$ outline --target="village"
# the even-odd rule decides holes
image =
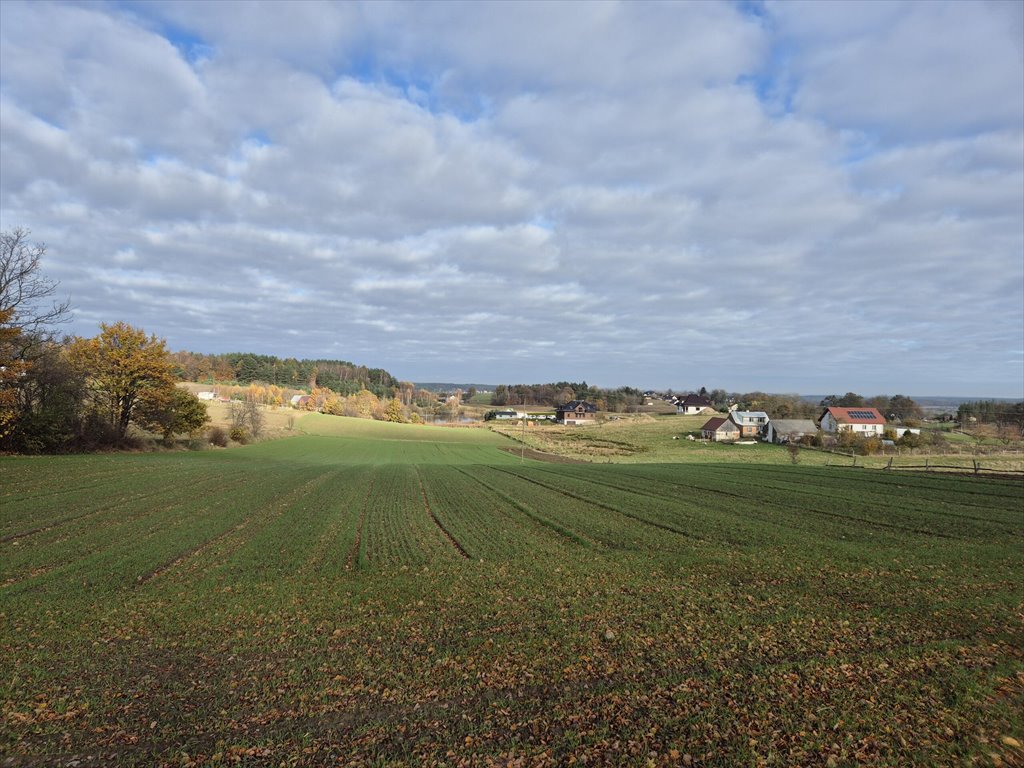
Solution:
[[[877,408],[864,406],[854,407],[825,406],[816,420],[787,418],[774,419],[764,410],[744,410],[737,404],[731,404],[724,413],[717,410],[711,400],[699,394],[668,397],[667,402],[674,406],[677,414],[687,416],[708,415],[708,419],[700,429],[699,439],[712,442],[737,443],[761,441],[776,444],[798,443],[820,445],[835,441],[838,436],[880,440],[883,447],[892,446],[907,435],[919,436],[921,431],[919,427],[890,422]],[[485,420],[552,422],[568,426],[584,426],[599,423],[599,413],[595,404],[584,400],[573,400],[550,411],[505,409],[487,412]],[[698,435],[690,434],[689,439],[698,439]]]

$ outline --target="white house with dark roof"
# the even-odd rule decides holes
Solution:
[[[684,415],[692,415],[701,413],[707,410],[715,410],[712,402],[707,398],[697,394],[690,394],[676,400],[676,406],[677,414]]]

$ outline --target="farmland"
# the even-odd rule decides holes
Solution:
[[[699,434],[700,428],[708,419],[707,415],[654,417],[645,414],[615,417],[584,428],[539,423],[525,430],[517,423],[501,422],[491,425],[492,429],[541,452],[592,462],[635,463],[754,463],[771,464],[790,463],[785,448],[757,442],[748,445],[685,440],[688,434]],[[884,468],[892,457],[894,467],[923,465],[926,457],[935,465],[946,465],[970,471],[976,457],[984,467],[993,471],[1024,472],[1024,455],[1020,441],[997,441],[945,431],[951,443],[941,448],[920,449],[912,452],[901,448],[887,448],[883,454],[858,458],[858,466]],[[808,449],[800,452],[799,463],[808,465],[851,464],[851,458]]]
[[[484,429],[429,428],[311,415],[296,424],[296,437],[223,451],[0,459],[0,765],[460,765],[923,765],[1020,763],[1024,738],[1024,486],[1018,481],[772,463],[768,454],[672,463],[659,454],[633,463],[555,464],[519,459],[505,437]]]

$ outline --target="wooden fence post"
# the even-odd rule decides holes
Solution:
[[[926,457],[925,462],[925,467],[926,471],[930,471],[929,461],[928,457]]]
[[[888,463],[886,467],[887,470],[891,470],[893,465],[893,457],[890,456]]]
[[[979,466],[978,462],[975,458],[973,461],[974,467],[974,473],[977,475],[979,472]]]

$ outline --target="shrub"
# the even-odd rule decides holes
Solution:
[[[246,444],[249,442],[250,436],[249,432],[243,427],[236,426],[231,429],[230,434],[231,440],[241,444]]]
[[[209,443],[218,447],[226,447],[228,444],[228,434],[224,428],[217,426],[212,428],[209,433]]]
[[[795,464],[799,463],[800,446],[798,442],[789,441],[786,446],[792,464]]]
[[[863,455],[872,455],[880,452],[883,446],[880,438],[876,437],[864,438],[856,450]]]
[[[921,436],[908,431],[897,441],[899,446],[910,448],[916,448],[920,447],[925,443]]]

